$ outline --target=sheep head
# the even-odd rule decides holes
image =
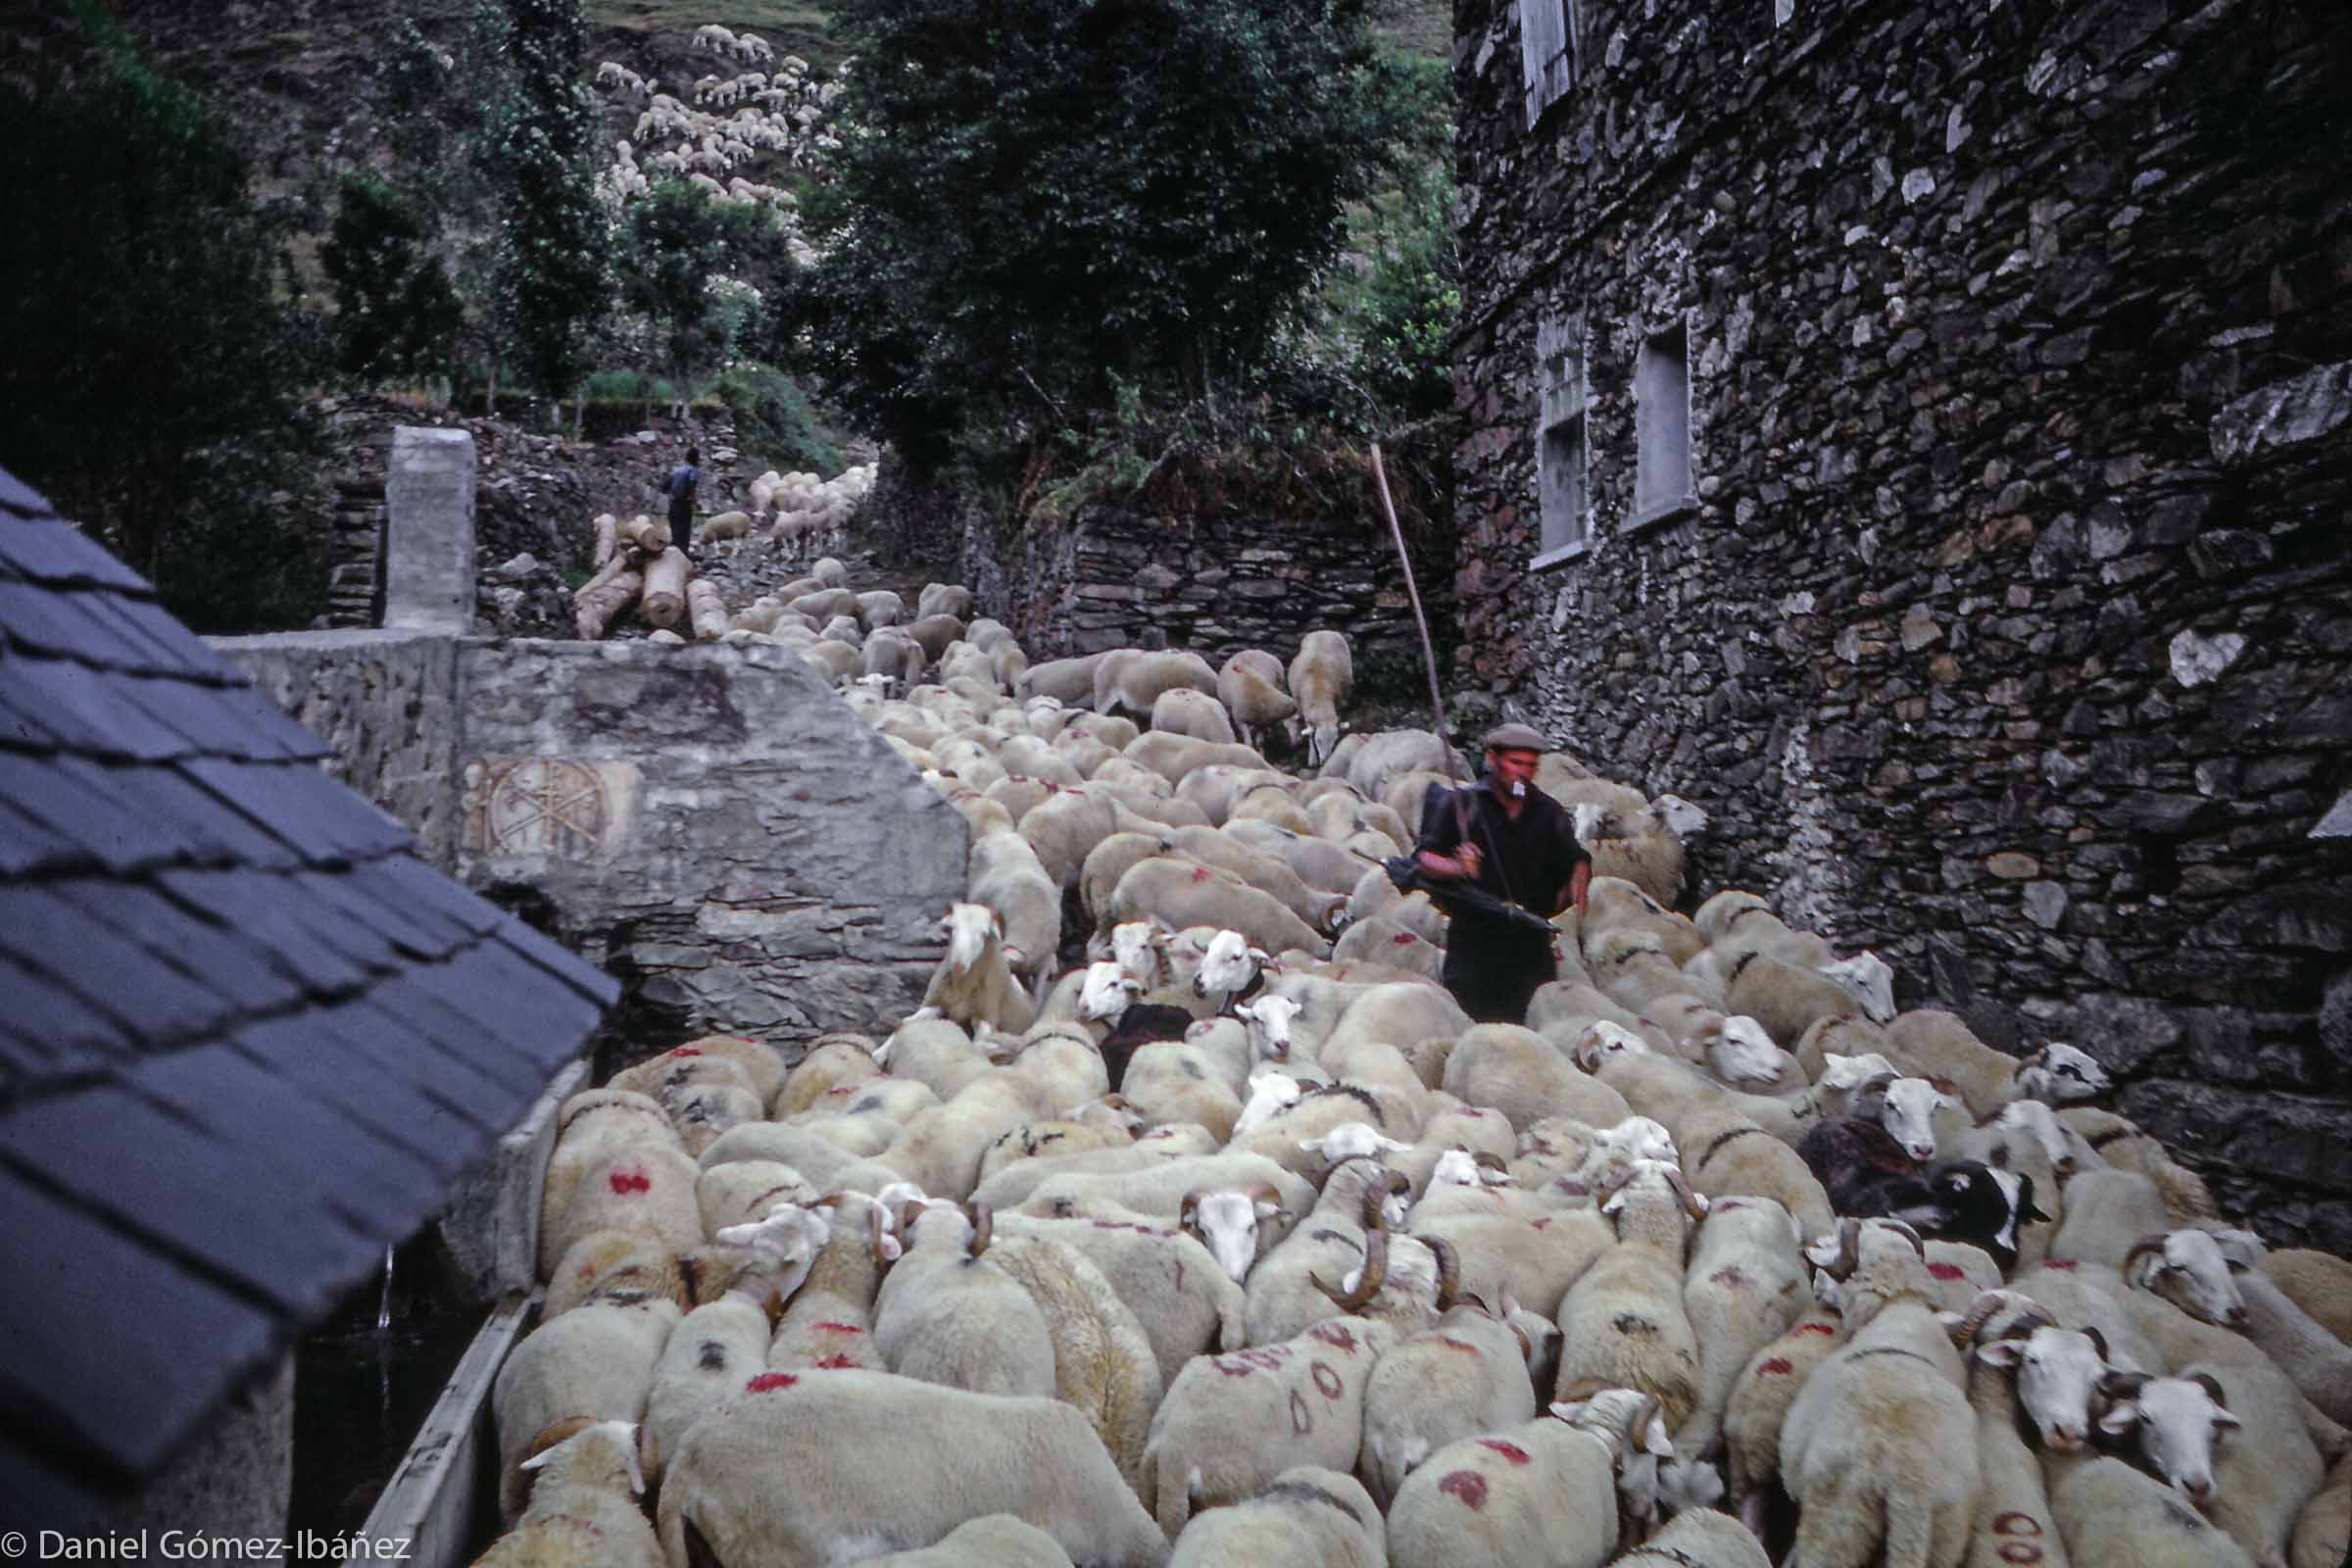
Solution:
[[[1298,1147],[1303,1151],[1319,1154],[1328,1165],[1336,1166],[1343,1159],[1363,1156],[1379,1159],[1383,1154],[1408,1152],[1413,1146],[1383,1135],[1369,1124],[1361,1121],[1343,1122],[1315,1139],[1301,1140]]]
[[[1088,1022],[1105,1022],[1117,1019],[1143,991],[1142,986],[1115,961],[1103,960],[1089,965],[1081,988],[1078,1008],[1079,1019]]]
[[[1287,1215],[1272,1185],[1260,1183],[1239,1190],[1198,1191],[1185,1195],[1180,1207],[1180,1226],[1205,1246],[1222,1270],[1238,1284],[1244,1282],[1263,1250],[1266,1228]]]
[[[1253,1002],[1238,1004],[1232,1010],[1249,1026],[1254,1059],[1289,1060],[1294,1043],[1293,1022],[1303,1009],[1302,1004],[1290,998],[1261,996]]]
[[[550,1468],[569,1484],[607,1489],[625,1483],[628,1496],[640,1496],[646,1490],[645,1472],[649,1465],[648,1440],[636,1422],[570,1417],[546,1426],[530,1441],[528,1456],[516,1463],[519,1470],[534,1472]]]
[[[2069,1454],[2082,1449],[2102,1382],[2114,1369],[2107,1364],[2105,1342],[2094,1331],[2064,1330],[2040,1304],[2010,1291],[1988,1291],[1979,1298],[1954,1338],[1963,1348],[1975,1342],[1989,1321],[2006,1313],[1993,1337],[1974,1346],[1974,1357],[1983,1364],[2015,1376],[2018,1398],[2043,1447]]]
[[[1587,1026],[1579,1036],[1571,1052],[1572,1058],[1580,1068],[1590,1073],[1597,1070],[1602,1061],[1614,1056],[1650,1054],[1648,1042],[1631,1030],[1608,1020],[1596,1020]]]
[[[2220,1434],[2239,1428],[2242,1422],[2226,1408],[2223,1385],[2212,1374],[2198,1373],[2180,1377],[2157,1377],[2135,1372],[2111,1372],[2100,1382],[2099,1396],[2108,1402],[2097,1423],[2101,1432],[2114,1439],[2132,1438],[2153,1471],[2170,1486],[2185,1494],[2202,1511],[2216,1495],[2211,1453]]]
[[[1250,1081],[1250,1097],[1232,1129],[1231,1138],[1239,1138],[1299,1102],[1304,1094],[1298,1080],[1282,1073],[1268,1071],[1255,1074]]]
[[[1221,928],[1209,941],[1192,980],[1192,990],[1199,997],[1230,997],[1247,990],[1270,956],[1262,949],[1252,946],[1241,932]]]
[[[1892,995],[1893,971],[1875,952],[1866,951],[1853,956],[1821,966],[1819,972],[1854,1000],[1872,1022],[1886,1023],[1896,1015]]]
[[[2247,1314],[2229,1260],[2213,1234],[2203,1229],[2183,1228],[2143,1237],[2132,1245],[2123,1261],[2122,1272],[2129,1283],[2161,1296],[2203,1322],[2242,1330]]]
[[[2018,1091],[2034,1100],[2059,1104],[2092,1100],[2112,1088],[2112,1081],[2103,1067],[2085,1053],[2071,1044],[2052,1041],[2022,1062],[2016,1077]]]
[[[1780,1050],[1760,1023],[1744,1014],[1706,1019],[1693,1034],[1691,1041],[1703,1050],[1709,1068],[1720,1080],[1731,1085],[1779,1083],[1785,1066]]]

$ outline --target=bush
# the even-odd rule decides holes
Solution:
[[[765,365],[754,363],[735,366],[721,375],[715,390],[734,416],[738,448],[763,465],[783,469],[807,469],[829,477],[847,466],[846,458],[799,386],[783,372]]]
[[[341,182],[337,211],[321,252],[322,269],[337,292],[338,309],[334,328],[337,367],[349,374],[374,380],[399,374],[437,374],[447,368],[463,307],[429,248],[427,225],[414,204],[377,175],[348,172]]]

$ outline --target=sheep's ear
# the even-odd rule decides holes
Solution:
[[[2136,1400],[2124,1400],[2109,1406],[2098,1418],[2099,1429],[2107,1435],[2121,1437],[2129,1434],[2137,1427],[2141,1419],[2141,1408]]]
[[[1975,1352],[1978,1359],[1986,1365],[2000,1369],[2014,1369],[2020,1362],[2025,1348],[2024,1342],[2016,1340],[1998,1340],[1979,1347]]]
[[[2212,1422],[2216,1432],[2239,1430],[2243,1424],[2240,1418],[2226,1409],[2217,1406],[2212,1415]]]
[[[1255,1021],[1257,1015],[1255,1004],[1247,1002],[1236,1004],[1233,1008],[1234,1015],[1249,1021]]]

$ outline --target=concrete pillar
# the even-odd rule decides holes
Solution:
[[[385,626],[464,634],[471,630],[475,608],[475,516],[476,456],[471,435],[465,430],[401,426],[395,430],[386,485]]]

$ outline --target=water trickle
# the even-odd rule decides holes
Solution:
[[[391,1303],[395,1259],[395,1249],[387,1247],[384,1262],[383,1282],[376,1324],[378,1331],[388,1330],[391,1324]]]

